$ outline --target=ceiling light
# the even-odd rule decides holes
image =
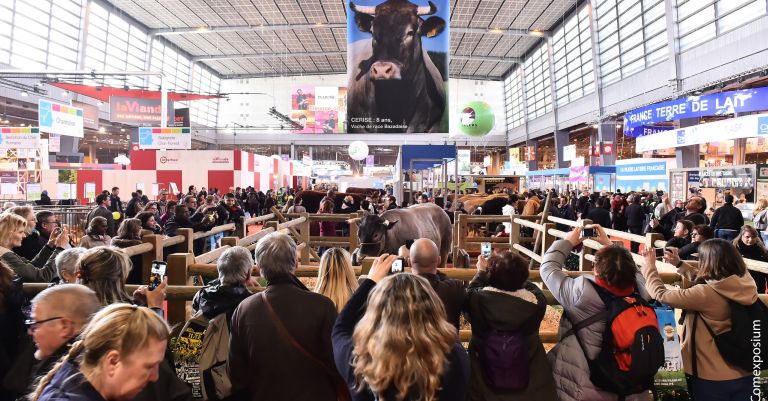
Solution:
[[[536,28],[535,28],[530,31],[530,35],[535,36],[544,36],[544,34],[540,29]]]
[[[199,26],[196,28],[196,32],[202,33],[210,31],[208,30],[210,29],[206,26]]]
[[[101,126],[103,127],[99,127],[99,132],[103,133],[107,132],[106,131],[105,127]]]
[[[68,95],[68,93],[69,92],[66,91],[62,92],[62,96],[65,97],[69,96]]]
[[[490,32],[495,34],[499,34],[503,33],[501,29],[497,27],[490,29]]]
[[[24,97],[28,96],[28,92],[26,91],[21,91],[20,94],[23,98]]]
[[[126,129],[122,128],[121,127],[120,132],[125,132],[125,130]]]
[[[593,128],[597,129],[598,128],[598,124],[593,124],[592,127]]]
[[[25,123],[21,123],[20,126],[24,127],[27,125]]]

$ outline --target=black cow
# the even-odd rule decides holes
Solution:
[[[446,96],[442,75],[422,46],[422,36],[431,37],[438,35],[445,29],[445,22],[441,17],[431,16],[425,20],[419,16],[435,14],[438,8],[430,1],[429,6],[419,7],[405,0],[388,0],[376,6],[357,6],[350,1],[350,8],[354,13],[358,30],[372,34],[372,41],[362,40],[356,42],[351,50],[355,59],[350,58],[351,67],[348,88],[348,128],[350,133],[381,132],[396,132],[423,133],[439,131],[446,103]]]

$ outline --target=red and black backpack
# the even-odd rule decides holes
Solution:
[[[604,303],[607,309],[576,324],[562,338],[574,333],[583,351],[585,348],[577,332],[581,329],[599,321],[606,321],[601,350],[596,359],[591,360],[587,358],[592,383],[603,390],[617,394],[622,399],[627,396],[652,389],[655,375],[665,361],[663,341],[654,309],[636,291],[628,296],[617,296],[588,279]]]

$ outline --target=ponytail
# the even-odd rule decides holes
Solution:
[[[30,397],[30,401],[37,401],[45,388],[49,385],[53,378],[64,363],[76,360],[83,351],[85,347],[83,340],[79,340],[73,344],[68,354],[61,358],[51,370],[44,376],[42,376],[37,385],[34,392]]]

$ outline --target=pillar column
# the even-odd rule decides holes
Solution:
[[[616,127],[616,123],[600,123],[598,129],[598,134],[597,139],[601,144],[608,142],[613,144],[613,152],[610,154],[603,154],[603,150],[600,148],[600,165],[605,166],[615,165],[617,148],[616,145],[617,140]]]
[[[554,135],[554,145],[556,156],[556,168],[563,168],[570,167],[570,162],[564,161],[563,156],[564,158],[563,149],[564,147],[569,145],[569,132],[561,130],[555,130]]]
[[[690,145],[688,146],[677,147],[675,150],[676,159],[678,168],[698,168],[700,165],[700,145]],[[688,119],[681,119],[678,124],[679,128],[690,127],[699,123],[699,118],[690,118]]]

